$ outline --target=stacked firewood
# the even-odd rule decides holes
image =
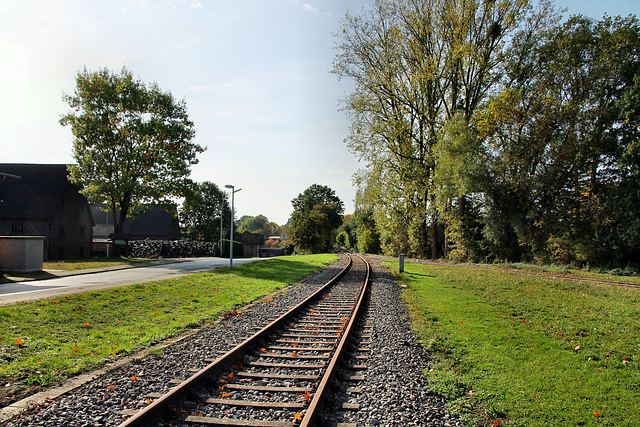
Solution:
[[[134,240],[130,241],[125,251],[126,256],[138,258],[183,258],[190,257],[213,256],[218,255],[216,243],[209,242],[168,241],[164,241],[145,239],[147,240]]]

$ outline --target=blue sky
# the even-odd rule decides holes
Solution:
[[[363,0],[122,0],[98,1],[76,0],[0,0],[0,51],[3,58],[0,77],[0,162],[72,163],[72,138],[70,130],[59,125],[58,118],[69,109],[62,101],[62,94],[74,92],[76,72],[86,66],[90,70],[106,67],[118,71],[125,65],[145,82],[155,82],[179,99],[186,99],[190,118],[197,127],[196,141],[208,149],[199,156],[200,163],[193,168],[192,178],[197,181],[211,180],[220,186],[231,184],[243,190],[234,198],[238,216],[263,214],[279,224],[286,223],[291,211],[291,200],[313,183],[330,186],[344,202],[346,213],[352,213],[355,192],[350,179],[359,166],[343,142],[350,124],[339,109],[339,101],[350,89],[350,82],[338,80],[329,72],[335,52],[333,35],[346,11],[356,14],[370,2]],[[568,13],[601,18],[604,13],[627,15],[640,13],[637,1],[595,1],[561,0],[556,5],[569,8]]]

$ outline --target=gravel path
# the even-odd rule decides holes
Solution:
[[[76,389],[42,405],[40,409],[3,424],[8,427],[27,426],[117,426],[126,418],[119,413],[126,409],[139,409],[146,405],[145,398],[150,393],[166,392],[173,386],[170,381],[190,377],[188,369],[206,367],[205,358],[215,357],[219,351],[226,351],[275,317],[322,285],[340,269],[342,265],[333,265],[297,286],[292,286],[269,300],[253,306],[236,316],[222,319],[219,326],[205,328],[184,340],[117,368]],[[430,391],[422,372],[428,366],[429,354],[418,344],[410,326],[408,311],[402,302],[399,287],[375,260],[371,299],[366,321],[371,327],[371,356],[366,363],[365,380],[358,385],[362,390],[355,400],[361,405],[358,412],[332,411],[329,417],[336,421],[355,423],[360,426],[460,426],[459,422],[448,415],[444,408],[443,400]]]

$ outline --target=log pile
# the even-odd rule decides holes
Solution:
[[[217,250],[217,244],[210,242],[165,241],[153,240],[147,239],[145,240],[133,240],[129,242],[125,252],[127,257],[144,258],[184,258],[189,257],[212,256],[218,255]]]

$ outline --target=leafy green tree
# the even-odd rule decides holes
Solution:
[[[70,180],[81,188],[81,192],[94,204],[105,203],[107,208],[113,212],[115,232],[121,233],[125,219],[133,211],[142,212],[148,203],[167,204],[173,198],[182,196],[189,183],[190,166],[197,163],[196,155],[204,151],[202,147],[192,142],[195,135],[194,125],[188,118],[185,100],[176,101],[170,92],[163,92],[155,82],[147,86],[124,67],[118,75],[105,68],[90,73],[86,68],[76,75],[76,88],[73,95],[66,95],[62,98],[70,105],[72,111],[62,116],[60,121],[63,126],[70,126],[74,136],[73,149],[76,165],[70,166]]]
[[[292,240],[296,248],[304,252],[319,253],[327,251],[331,246],[331,225],[327,214],[320,205],[316,205],[315,207],[305,214],[300,216],[293,224],[291,229],[292,235]]]
[[[359,252],[364,253],[376,254],[380,253],[381,248],[380,241],[380,237],[377,231],[375,221],[371,212],[361,211],[356,211],[357,234],[358,238],[357,244]]]
[[[250,216],[246,215],[240,218],[238,222],[238,232],[248,232],[262,234],[267,237],[281,234],[281,227],[274,222],[269,221],[267,217],[261,214],[254,216]]]
[[[357,243],[357,228],[356,219],[355,215],[344,215],[342,224],[336,231],[339,236],[343,232],[347,233],[345,238],[343,247],[350,249],[355,247]]]
[[[339,227],[342,222],[342,215],[344,210],[342,202],[331,188],[317,184],[313,184],[291,201],[294,209],[291,217],[290,224],[291,239],[295,246],[302,251],[317,253],[326,251],[330,249],[334,240],[333,231]]]
[[[355,88],[344,103],[352,123],[348,146],[366,165],[366,172],[360,175],[360,184],[372,187],[363,193],[377,212],[376,217],[381,230],[406,228],[405,233],[392,232],[382,235],[383,247],[406,248],[414,255],[423,256],[429,252],[436,258],[437,221],[442,219],[434,207],[437,188],[434,184],[434,169],[436,162],[433,148],[443,131],[443,125],[459,111],[468,121],[497,81],[502,72],[507,47],[529,5],[529,0],[464,1],[432,0],[374,0],[370,10],[357,17],[347,15],[343,22],[333,71],[340,77],[346,77],[355,81]],[[461,222],[464,217],[466,198],[464,194],[457,194]],[[386,212],[393,212],[394,225],[382,220]],[[427,246],[428,230],[431,230],[431,246]],[[406,243],[397,239],[405,234]],[[388,197],[389,190],[393,191],[394,197]]]
[[[351,244],[349,235],[346,231],[342,231],[338,233],[336,237],[336,241],[339,247],[349,249],[351,248]]]
[[[317,184],[313,184],[292,200],[293,211],[291,220],[296,221],[299,216],[311,211],[319,204],[322,208],[321,210],[325,211],[328,216],[327,220],[332,228],[336,228],[340,226],[342,222],[344,207],[343,203],[331,188]]]
[[[182,229],[182,235],[190,240],[201,241],[218,241],[220,237],[221,214],[222,216],[223,229],[228,230],[230,225],[230,207],[227,193],[221,190],[216,184],[206,181],[199,183],[194,183],[190,189],[186,192],[184,201],[179,213],[180,222]]]
[[[268,218],[261,214],[256,216],[252,216],[246,215],[240,218],[238,222],[238,232],[244,232],[246,231],[251,232],[256,232],[264,227],[264,225],[268,223]]]
[[[466,261],[470,258],[477,258],[478,254],[474,254],[471,248],[473,247],[472,236],[467,236],[463,234],[470,227],[463,227],[464,215],[470,216],[466,205],[469,201],[469,194],[479,189],[477,183],[484,169],[483,161],[485,156],[475,129],[460,111],[449,119],[444,127],[442,135],[434,147],[436,163],[434,170],[434,186],[436,190],[434,199],[441,216],[445,218],[446,228],[445,232],[446,246],[446,253],[450,259],[457,261]],[[457,200],[457,213],[452,206],[452,200]],[[453,248],[449,247],[448,241],[454,242]],[[469,223],[468,219],[464,222]]]
[[[624,212],[637,210],[638,193],[629,184],[634,181],[631,165],[624,163],[637,138],[637,120],[628,111],[640,66],[640,26],[636,18],[605,18],[598,22],[576,15],[533,40],[529,36],[517,39],[502,91],[496,95],[477,118],[481,138],[491,155],[483,185],[487,202],[487,218],[503,218],[503,221],[487,221],[487,235],[497,248],[506,247],[505,242],[517,242],[511,257],[554,262],[599,264],[629,260],[639,253],[638,223]],[[629,240],[621,236],[636,236]]]

